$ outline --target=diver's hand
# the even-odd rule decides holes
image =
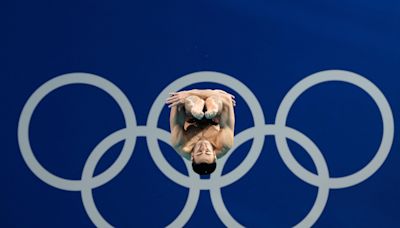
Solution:
[[[167,103],[169,108],[170,108],[174,106],[181,105],[183,105],[185,102],[185,100],[189,95],[188,91],[181,91],[177,92],[172,92],[168,94],[170,95],[166,100],[166,105]]]
[[[217,89],[213,90],[218,93],[218,94],[226,97],[232,101],[233,106],[236,106],[235,96],[229,93],[228,93],[225,91]]]

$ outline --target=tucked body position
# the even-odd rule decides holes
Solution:
[[[223,156],[232,148],[234,141],[234,127],[235,123],[234,108],[235,104],[234,96],[222,90],[213,90],[209,89],[203,90],[194,89],[190,90],[171,93],[166,102],[171,109],[170,116],[171,140],[172,145],[177,152],[187,159],[191,160],[193,169],[196,173],[203,175],[210,174],[215,170],[217,159]]]

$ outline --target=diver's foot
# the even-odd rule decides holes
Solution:
[[[188,115],[189,113],[195,118],[199,120],[203,118],[204,116],[203,108],[204,108],[205,101],[202,99],[196,96],[190,96],[186,98],[185,103],[185,108]]]
[[[205,117],[208,119],[212,119],[217,116],[220,111],[222,108],[222,102],[219,96],[214,95],[209,97],[208,97],[205,102],[205,105],[207,110],[205,114]]]
[[[218,109],[212,109],[214,110],[209,110],[205,112],[204,116],[208,119],[212,119],[217,115],[218,111]]]
[[[204,116],[204,111],[203,113],[202,109],[192,108],[192,109],[191,113],[193,117],[199,120],[201,120]]]

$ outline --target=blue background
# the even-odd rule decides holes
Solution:
[[[0,73],[2,81],[0,93],[3,104],[1,110],[1,154],[0,227],[87,227],[94,226],[84,211],[79,192],[68,192],[51,187],[37,178],[24,163],[17,143],[17,125],[20,113],[29,96],[43,83],[59,75],[72,72],[86,72],[99,75],[113,82],[126,94],[133,106],[139,125],[145,125],[151,105],[161,90],[176,79],[189,73],[206,70],[222,72],[233,76],[249,87],[257,97],[263,108],[267,123],[273,123],[278,106],[289,89],[304,77],[321,70],[336,69],[348,70],[363,75],[379,87],[390,103],[395,119],[395,139],[391,152],[382,167],[367,180],[353,187],[331,191],[325,208],[315,227],[400,227],[399,211],[400,193],[398,122],[400,107],[399,89],[400,43],[400,2],[395,0],[371,1],[230,1],[24,1],[2,1],[0,9]],[[304,133],[317,144],[327,161],[331,176],[337,177],[351,174],[365,166],[374,155],[380,143],[382,128],[380,113],[372,99],[358,87],[338,82],[332,82],[316,86],[304,93],[296,102],[290,112],[288,125]],[[79,179],[85,162],[91,151],[103,138],[124,126],[124,120],[117,104],[105,93],[93,87],[82,85],[73,85],[56,90],[42,101],[32,117],[30,135],[32,147],[38,159],[49,171],[64,178]],[[273,137],[266,137],[263,152],[251,170],[238,181],[222,189],[222,196],[228,210],[237,221],[249,227],[286,227],[295,225],[308,213],[315,200],[317,188],[303,182],[290,172],[279,157]],[[178,216],[186,200],[188,190],[172,182],[156,167],[149,154],[144,137],[138,139],[133,156],[122,172],[110,182],[94,190],[94,197],[100,212],[112,224],[118,227],[131,227],[136,226],[157,227],[166,226]],[[212,206],[208,191],[202,191],[198,205],[186,227],[223,226]],[[217,84],[199,83],[192,88],[223,88],[237,95],[235,134],[253,125],[248,106],[236,92]],[[243,159],[251,146],[251,140],[240,146],[224,167],[224,173],[234,169]],[[169,145],[160,142],[164,154],[173,166],[185,174],[184,164]],[[96,173],[100,173],[114,162],[122,147],[120,142],[110,150],[97,167]],[[310,170],[316,172],[312,161],[301,147],[291,141],[290,146],[297,159]],[[165,107],[158,122],[160,127],[168,130],[169,110]]]

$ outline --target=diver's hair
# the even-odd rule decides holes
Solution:
[[[215,171],[216,167],[216,163],[214,160],[214,162],[209,164],[207,163],[195,163],[193,160],[192,165],[193,171],[200,175],[208,175]]]

